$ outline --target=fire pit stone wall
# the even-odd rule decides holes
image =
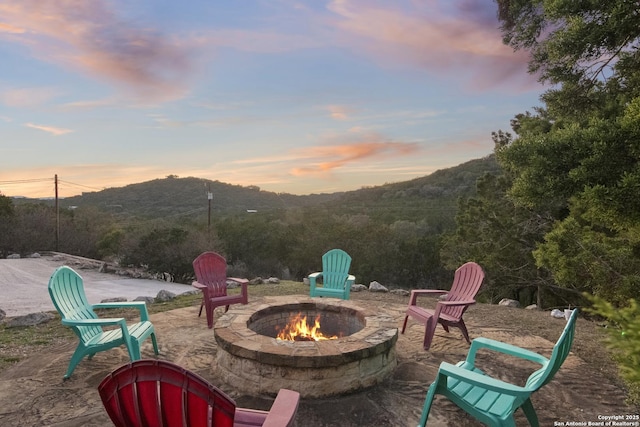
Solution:
[[[300,392],[303,397],[320,397],[347,393],[371,386],[383,380],[397,366],[395,346],[398,336],[397,320],[382,307],[361,307],[353,302],[327,298],[311,298],[300,296],[266,297],[261,301],[243,306],[236,306],[215,322],[214,330],[218,348],[216,359],[217,367],[224,380],[238,390],[252,395],[261,394],[275,395],[280,388],[288,388]],[[329,323],[340,323],[348,325],[350,335],[331,340],[298,342],[277,340],[271,332],[274,326],[286,321],[291,314],[304,311],[308,315],[344,316],[343,322],[333,319]],[[250,327],[257,322],[258,328]]]

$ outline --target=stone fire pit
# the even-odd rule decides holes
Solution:
[[[397,366],[395,346],[398,336],[397,321],[382,307],[369,307],[363,308],[352,302],[329,298],[312,298],[301,296],[266,297],[259,302],[234,306],[214,323],[214,333],[218,346],[216,365],[224,381],[238,390],[251,395],[262,394],[275,395],[280,388],[288,388],[298,391],[304,397],[322,397],[351,392],[371,386],[383,380]],[[276,340],[274,332],[298,312],[312,319],[319,314],[323,325],[322,329],[336,335],[343,333],[341,338],[322,341],[290,341]]]

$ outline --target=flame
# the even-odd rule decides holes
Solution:
[[[280,330],[275,339],[293,341],[316,341],[333,339],[337,339],[337,336],[325,336],[320,330],[320,315],[316,316],[313,327],[310,327],[307,321],[307,316],[303,316],[299,313],[291,316],[288,324]]]

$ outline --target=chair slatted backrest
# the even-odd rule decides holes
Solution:
[[[193,265],[197,281],[209,288],[209,297],[227,296],[227,264],[225,258],[214,252],[204,252],[193,261]]]
[[[93,310],[86,297],[82,277],[72,269],[66,266],[61,266],[55,270],[50,279],[48,287],[50,296],[55,307],[62,319],[76,320],[91,319],[96,319],[97,315]],[[82,341],[86,342],[104,330],[99,326],[72,326],[73,330]]]
[[[116,427],[133,427],[154,426],[175,427],[200,426],[233,427],[236,405],[234,401],[220,390],[199,376],[170,362],[159,360],[143,360],[130,363],[119,368],[105,378],[98,387],[99,393],[106,410]]]
[[[568,356],[571,349],[575,334],[575,325],[578,313],[578,309],[574,309],[560,337],[554,347],[550,358],[547,364],[530,375],[525,386],[535,391],[543,386],[552,380],[554,376]]]
[[[346,252],[340,249],[332,249],[324,254],[322,257],[323,273],[323,287],[338,289],[343,289],[349,275],[349,270],[352,259]]]
[[[484,273],[482,269],[477,263],[471,262],[467,262],[461,266],[455,271],[454,280],[446,299],[448,301],[465,301],[474,300],[482,284],[484,277]],[[455,306],[453,307],[444,307],[441,312],[460,320],[467,307]]]

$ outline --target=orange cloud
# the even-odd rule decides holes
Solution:
[[[301,157],[305,158],[310,162],[310,166],[306,167],[292,169],[291,174],[295,176],[299,176],[311,174],[323,174],[352,163],[372,158],[406,156],[415,153],[419,148],[417,144],[413,143],[389,142],[375,142],[360,142],[352,144],[328,146],[321,146],[311,147],[298,153]]]
[[[184,80],[190,68],[190,61],[184,48],[162,34],[124,20],[116,14],[112,3],[104,0],[71,0],[51,2],[42,2],[38,0],[6,0],[0,4],[0,14],[5,19],[4,28],[24,28],[22,34],[13,38],[32,49],[37,56],[68,67],[80,69],[92,76],[123,86],[139,96],[159,101],[178,98],[185,94]]]
[[[349,107],[338,105],[330,105],[325,108],[329,111],[329,116],[336,120],[348,120],[349,114],[353,111]]]
[[[0,32],[18,34],[24,33],[26,31],[22,28],[19,28],[12,25],[0,22]]]

